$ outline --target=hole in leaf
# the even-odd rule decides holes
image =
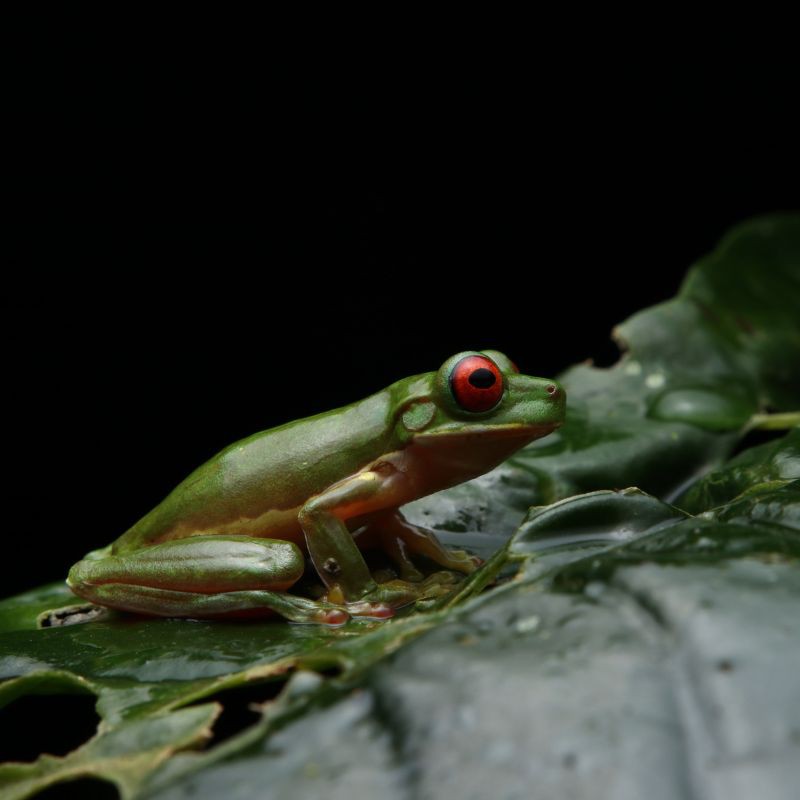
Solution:
[[[340,664],[334,663],[326,667],[317,667],[313,668],[313,671],[322,676],[329,679],[332,679],[341,677],[344,671],[344,667]]]
[[[119,800],[120,796],[119,791],[113,783],[97,778],[81,778],[76,780],[61,782],[50,786],[31,797],[37,800],[74,800],[78,798],[82,800]]]
[[[87,603],[69,606],[44,612],[37,619],[37,628],[61,627],[109,618],[112,612],[108,609]]]
[[[781,438],[787,434],[787,430],[775,430],[752,429],[738,442],[730,457],[733,457],[744,451],[756,446],[764,444]]]
[[[259,721],[262,713],[252,707],[275,699],[280,694],[289,676],[278,680],[250,684],[220,691],[200,699],[188,705],[198,705],[216,701],[222,705],[222,711],[212,726],[212,737],[205,746],[213,747],[235,736]]]
[[[100,718],[95,710],[96,696],[84,694],[41,695],[36,694],[17,698],[0,710],[0,728],[3,732],[0,742],[0,761],[16,761],[27,762],[34,761],[43,753],[59,756],[63,756],[82,745],[95,734]]]

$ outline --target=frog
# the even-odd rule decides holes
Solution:
[[[488,473],[521,448],[558,428],[565,420],[566,390],[554,380],[523,375],[506,355],[496,350],[464,351],[447,359],[437,371],[413,375],[349,405],[265,430],[231,444],[191,473],[163,500],[111,544],[91,552],[71,568],[66,583],[74,594],[97,607],[151,616],[203,619],[276,615],[292,622],[339,626],[353,618],[385,621],[406,605],[444,595],[482,564],[466,550],[445,548],[432,531],[408,521],[400,509],[406,504]],[[384,581],[370,571],[364,553],[377,547],[394,567]],[[316,576],[317,596],[291,591],[307,571]],[[426,576],[419,567],[422,560],[437,568]]]

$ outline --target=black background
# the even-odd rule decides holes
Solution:
[[[710,250],[729,227],[753,214],[797,208],[792,107],[797,97],[795,74],[783,64],[726,61],[713,68],[681,64],[606,66],[601,60],[568,71],[470,58],[421,66],[412,59],[314,59],[298,56],[271,64],[207,46],[156,61],[147,47],[116,58],[112,40],[91,50],[62,50],[57,60],[32,60],[17,86],[13,162],[22,175],[17,207],[24,252],[5,282],[2,318],[7,399],[5,449],[10,475],[4,523],[4,595],[64,576],[70,563],[123,532],[198,464],[232,441],[249,433],[358,399],[403,376],[433,369],[459,349],[503,349],[529,374],[550,375],[587,357],[608,365],[617,358],[608,331],[628,314],[674,295],[687,267]]]

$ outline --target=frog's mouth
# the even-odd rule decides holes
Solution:
[[[533,425],[528,425],[517,423],[507,423],[478,425],[472,424],[467,431],[463,427],[455,425],[451,428],[444,426],[428,432],[420,432],[414,435],[414,441],[420,444],[433,442],[483,440],[526,438],[531,440],[542,437],[562,426],[563,421],[555,421],[550,423],[540,423]]]

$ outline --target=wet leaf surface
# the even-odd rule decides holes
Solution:
[[[115,615],[80,624],[37,629],[39,614],[75,601],[62,585],[46,587],[0,602],[0,725],[5,711],[27,697],[96,696],[100,724],[92,737],[71,752],[0,765],[0,794],[21,799],[68,781],[98,779],[110,782],[124,798],[379,797],[557,797],[596,798],[792,797],[800,780],[800,686],[793,666],[800,662],[800,569],[800,429],[728,459],[757,414],[797,411],[800,401],[800,219],[775,217],[745,224],[691,271],[677,299],[637,314],[617,329],[626,355],[610,370],[578,365],[562,375],[569,397],[568,423],[556,434],[535,443],[489,475],[408,506],[414,520],[437,529],[443,541],[477,551],[488,563],[441,603],[385,623],[353,622],[335,629],[270,622],[200,622]]]

